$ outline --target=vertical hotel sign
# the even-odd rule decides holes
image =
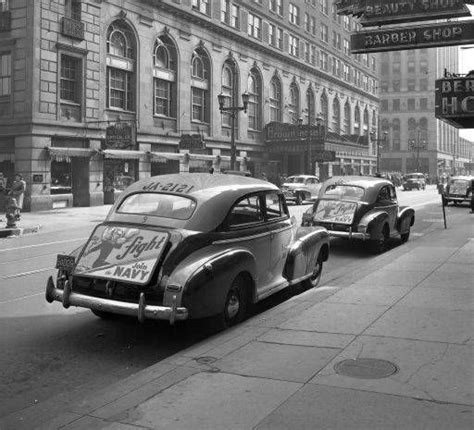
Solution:
[[[470,77],[468,76],[462,77],[451,76],[436,80],[435,87],[435,117],[444,121],[458,128],[474,128],[474,76]]]

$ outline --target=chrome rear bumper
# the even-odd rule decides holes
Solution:
[[[370,239],[370,235],[366,233],[358,232],[346,232],[340,231],[328,230],[329,235],[332,237],[346,238],[351,239],[366,240]]]
[[[49,303],[56,301],[62,302],[63,306],[67,309],[70,305],[87,308],[93,310],[117,314],[137,317],[141,323],[146,319],[167,320],[172,324],[178,320],[186,320],[188,317],[188,309],[176,306],[176,296],[173,297],[173,302],[172,306],[165,306],[147,305],[145,302],[145,296],[143,292],[140,295],[139,303],[132,303],[109,299],[95,297],[73,292],[69,281],[66,281],[64,289],[59,289],[55,287],[52,277],[50,276],[47,283],[45,297]]]

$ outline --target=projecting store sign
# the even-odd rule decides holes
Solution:
[[[435,91],[435,114],[436,118],[443,120],[458,128],[474,128],[474,76],[472,77],[451,77],[436,80]]]
[[[394,0],[390,1],[384,0],[365,0],[365,5],[362,10],[362,16],[360,22],[363,26],[371,26],[407,22],[442,19],[458,17],[471,15],[469,10],[465,4],[464,0],[415,0],[411,1],[403,0]]]
[[[362,31],[351,35],[351,53],[361,53],[399,50],[416,49],[429,47],[433,47],[470,44],[474,43],[474,20],[459,21],[441,24],[432,24],[423,26],[398,28],[387,30]]]

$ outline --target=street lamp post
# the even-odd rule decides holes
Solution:
[[[417,132],[417,136],[416,139],[411,139],[409,142],[409,147],[411,150],[416,152],[416,172],[420,172],[420,150],[425,149],[426,149],[426,144],[427,146],[426,140],[420,140],[420,131],[418,128]]]
[[[249,101],[249,95],[246,91],[242,95],[243,106],[224,106],[227,97],[222,93],[217,96],[218,97],[219,109],[221,113],[226,112],[230,113],[231,121],[231,132],[230,165],[230,169],[235,171],[236,155],[235,132],[235,120],[236,116],[240,111],[247,112],[248,105]]]
[[[383,138],[375,138],[376,134],[373,130],[370,134],[372,138],[372,142],[375,143],[376,147],[376,173],[380,173],[380,149],[384,147],[385,145],[388,134],[387,130],[383,132]]]

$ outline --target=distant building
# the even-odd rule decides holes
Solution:
[[[238,169],[251,171],[257,176],[264,171],[270,179],[280,174],[302,173],[308,166],[307,140],[304,133],[277,152],[265,134],[268,123],[301,125],[301,131],[313,124],[321,112],[327,132],[325,149],[336,152],[335,161],[314,163],[312,168],[322,177],[340,173],[374,173],[376,156],[368,135],[378,128],[377,69],[374,55],[349,55],[350,32],[359,26],[352,18],[337,16],[330,0],[283,1],[177,0],[100,1],[57,0],[52,1],[0,0],[0,171],[9,176],[21,172],[27,182],[26,209],[37,210],[65,206],[87,206],[113,202],[116,193],[137,179],[168,172],[221,170],[230,168],[231,116],[218,110],[217,95],[224,94],[227,106],[242,105],[241,93],[249,93],[249,110],[236,116],[235,138]]]
[[[419,171],[434,177],[446,174],[462,173],[466,171],[465,163],[469,163],[469,149],[473,144],[459,137],[459,129],[435,118],[435,80],[443,76],[445,69],[453,73],[458,71],[458,46],[450,47],[395,51],[378,54],[380,62],[380,122],[381,132],[387,131],[387,142],[381,153],[380,167],[382,171],[412,172]]]

